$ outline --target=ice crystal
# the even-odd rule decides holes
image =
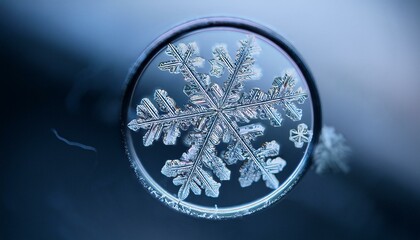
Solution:
[[[301,87],[295,89],[296,80],[291,71],[287,71],[283,76],[275,78],[270,89],[266,93],[257,87],[248,92],[244,92],[244,83],[249,80],[259,79],[261,75],[260,69],[255,66],[255,57],[261,50],[253,36],[249,36],[239,42],[239,47],[235,56],[231,57],[226,45],[220,44],[215,46],[212,50],[213,59],[208,60],[212,67],[209,74],[198,72],[197,68],[202,66],[205,61],[199,54],[199,49],[195,42],[186,44],[182,43],[175,45],[170,42],[165,52],[171,59],[160,63],[157,67],[163,71],[167,71],[172,74],[181,74],[186,82],[183,91],[190,101],[181,109],[164,89],[157,89],[154,94],[155,106],[149,98],[143,98],[137,108],[137,119],[132,120],[127,126],[134,131],[141,129],[147,130],[143,137],[143,146],[149,146],[162,137],[164,145],[174,145],[180,136],[181,131],[189,131],[183,142],[190,148],[178,159],[167,160],[161,171],[165,176],[173,178],[173,185],[180,186],[177,198],[184,200],[191,191],[198,196],[203,190],[208,197],[218,197],[221,184],[215,180],[215,176],[221,181],[230,180],[231,173],[227,166],[241,162],[239,182],[242,187],[246,187],[262,178],[268,188],[277,189],[279,182],[275,175],[285,167],[286,161],[278,156],[281,146],[275,141],[269,141],[256,149],[251,142],[264,134],[265,127],[258,123],[249,124],[251,120],[268,120],[273,127],[278,127],[282,125],[283,118],[277,106],[284,111],[286,116],[295,122],[301,120],[302,112],[295,104],[303,104],[307,95]],[[212,81],[210,76],[218,78],[223,77],[226,72],[228,76],[222,87]],[[222,142],[227,144],[227,149],[220,153],[215,148]]]
[[[295,143],[294,144],[296,148],[302,148],[305,142],[309,142],[311,139],[313,134],[311,130],[308,130],[308,126],[306,124],[302,123],[298,125],[296,131],[295,129],[291,129],[290,131],[290,135],[289,140],[290,140]]]
[[[342,134],[337,133],[333,127],[324,126],[322,129],[318,144],[315,148],[314,153],[314,165],[316,173],[320,174],[328,172],[348,172],[350,169],[347,162],[348,155],[350,154],[351,149],[346,143],[345,139]]]

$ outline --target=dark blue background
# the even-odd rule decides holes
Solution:
[[[416,1],[348,1],[338,4],[334,1],[209,1],[196,3],[187,1],[160,2],[122,1],[20,1],[4,0],[0,5],[1,107],[0,164],[0,239],[305,239],[414,239],[419,236],[418,221],[420,214],[420,164],[418,151],[419,135],[420,46],[419,5]],[[162,33],[183,22],[200,17],[221,15],[242,17],[270,27],[290,41],[301,54],[312,71],[320,91],[325,123],[334,126],[345,135],[353,149],[351,161],[352,171],[348,174],[319,176],[310,171],[283,201],[264,211],[239,219],[224,221],[211,221],[192,218],[169,209],[154,199],[140,186],[123,151],[119,126],[119,109],[123,83],[130,67],[144,48]],[[63,137],[96,147],[97,153],[65,145],[53,135],[50,128],[55,128]]]

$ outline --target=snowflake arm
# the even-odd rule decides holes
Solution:
[[[218,77],[222,75],[224,66],[228,71],[229,75],[224,85],[224,95],[220,102],[220,106],[224,106],[231,103],[234,103],[238,100],[243,89],[243,81],[253,79],[258,79],[260,76],[260,72],[258,68],[254,66],[255,60],[253,56],[257,54],[261,51],[260,47],[256,44],[255,37],[249,36],[245,39],[238,42],[240,46],[236,54],[235,60],[233,63],[228,53],[227,47],[224,45],[218,45],[213,48],[213,57],[215,58],[210,61],[212,68],[211,75]]]
[[[253,182],[258,182],[261,178],[261,172],[253,161],[246,161],[241,167],[239,171],[240,171],[240,176],[239,180],[241,187],[246,187],[250,186]],[[266,162],[266,167],[272,175],[279,172],[283,169],[286,164],[286,163],[282,158],[278,157],[273,159],[269,158]],[[276,185],[269,185],[273,183],[272,182],[266,181],[267,188],[268,187],[274,189],[278,187],[278,182],[276,187]],[[266,180],[265,175],[263,175],[263,180]]]
[[[199,52],[196,42],[186,44],[181,43],[177,46],[169,43],[166,53],[167,55],[172,56],[173,60],[166,61],[159,64],[159,69],[163,71],[169,71],[170,73],[177,74],[181,73],[184,77],[184,80],[188,82],[184,89],[184,92],[194,104],[203,106],[207,108],[215,108],[216,106],[215,100],[210,96],[208,92],[213,92],[215,88],[221,91],[220,87],[212,87],[217,84],[211,84],[210,77],[206,74],[198,73],[195,68],[201,65],[205,61],[200,57],[196,56]],[[216,96],[218,93],[215,93]]]
[[[222,76],[222,74],[223,76],[225,65],[230,74],[231,73],[233,72],[234,64],[231,59],[230,55],[229,55],[227,50],[227,46],[223,44],[217,44],[213,49],[213,55],[214,59],[210,60],[211,70],[209,75],[214,76],[218,78]]]
[[[197,123],[199,119],[210,115],[213,113],[204,109],[190,107],[183,111],[178,108],[174,100],[170,98],[165,90],[159,89],[155,91],[154,98],[155,102],[157,103],[160,110],[166,114],[160,115],[157,107],[147,98],[143,98],[137,108],[137,114],[138,118],[129,122],[128,127],[135,132],[142,128],[147,130],[146,134],[143,137],[143,145],[148,146],[152,145],[154,141],[158,140],[163,132],[163,141],[165,145],[172,145],[176,144],[176,140],[180,135],[180,128],[185,131],[192,124]]]
[[[246,155],[240,142],[236,141],[230,141],[233,140],[229,134],[229,138],[228,139],[224,139],[224,142],[229,143],[228,147],[226,148],[229,149],[222,154],[227,164],[231,165],[237,163],[238,159],[240,161],[245,161],[246,159]],[[262,136],[265,129],[261,124],[249,124],[251,125],[247,125],[239,127],[239,135],[242,135],[244,139],[253,140],[258,136]]]
[[[298,121],[301,120],[302,114],[302,110],[298,108],[295,104],[296,101],[299,104],[303,104],[306,99],[307,99],[307,95],[300,86],[296,91],[294,89],[296,82],[295,74],[294,70],[287,70],[282,77],[278,77],[274,79],[272,86],[268,92],[269,98],[272,100],[280,100],[279,102],[285,112],[287,117],[294,121]]]
[[[178,197],[182,200],[186,198],[189,194],[190,190],[197,195],[201,195],[201,189],[205,189],[206,195],[212,197],[217,197],[219,194],[219,189],[221,184],[214,181],[210,174],[205,171],[201,166],[192,161],[191,157],[192,159],[197,154],[198,150],[197,146],[192,146],[187,153],[184,153],[180,160],[168,160],[164,166],[161,171],[165,176],[170,177],[175,177],[173,180],[174,185],[181,186],[178,193]]]
[[[200,132],[190,134],[186,140],[186,143],[191,145],[190,149],[180,158],[186,163],[182,163],[188,167],[182,167],[182,171],[178,171],[178,168],[172,166],[178,166],[179,160],[168,160],[163,168],[161,172],[168,177],[176,177],[173,181],[175,185],[181,185],[177,197],[183,200],[189,195],[190,190],[197,195],[201,194],[201,189],[205,189],[205,194],[210,197],[218,197],[220,184],[216,182],[210,174],[204,168],[211,170],[220,180],[230,180],[230,170],[226,168],[225,164],[217,155],[215,146],[219,144],[224,132],[220,122],[216,116],[207,123],[208,127]]]
[[[294,91],[295,82],[296,81],[291,73],[287,71],[282,77],[278,77],[274,79],[272,86],[267,93],[257,88],[252,89],[249,93],[243,94],[237,105],[227,108],[226,111],[230,112],[230,115],[234,117],[236,121],[243,122],[248,122],[252,119],[261,119],[263,120],[268,119],[271,125],[275,127],[281,126],[283,119],[281,115],[275,107],[275,105],[280,105],[285,112],[287,117],[294,121],[299,121],[302,117],[302,110],[297,107],[295,103],[303,104],[307,97],[307,95],[301,87]]]
[[[260,176],[262,175],[267,187],[274,189],[278,187],[279,183],[277,179],[274,175],[272,171],[272,167],[268,166],[264,159],[267,157],[274,156],[278,155],[279,151],[279,144],[275,141],[270,142],[270,144],[266,143],[259,149],[255,150],[252,145],[249,138],[245,138],[246,134],[241,134],[230,120],[226,115],[223,119],[228,127],[230,132],[233,136],[234,141],[237,141],[238,145],[240,148],[244,157],[249,160],[244,164],[250,164],[255,165],[255,170],[252,172],[257,172]],[[240,177],[241,186],[248,186],[251,184],[243,184]],[[283,164],[285,165],[285,160]],[[258,178],[256,181],[260,180]],[[252,173],[249,174],[253,175]]]

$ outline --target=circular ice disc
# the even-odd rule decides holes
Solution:
[[[249,214],[270,205],[283,197],[296,183],[309,165],[312,148],[318,137],[321,115],[317,91],[309,72],[294,50],[281,37],[261,26],[243,20],[227,18],[207,18],[189,22],[173,29],[156,40],[140,57],[129,78],[123,102],[122,121],[122,130],[128,156],[141,182],[151,194],[173,209],[198,217],[211,218],[230,218]]]

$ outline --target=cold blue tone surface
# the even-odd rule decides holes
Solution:
[[[371,239],[412,239],[419,235],[420,195],[419,127],[420,53],[419,3],[415,1],[349,1],[338,3],[334,1],[210,1],[200,2],[178,1],[169,2],[157,1],[54,1],[4,0],[0,5],[0,39],[2,106],[0,149],[0,239],[239,239],[344,239],[348,238]],[[292,192],[280,203],[266,210],[245,218],[221,222],[194,219],[166,208],[148,194],[139,184],[122,148],[119,124],[119,107],[123,83],[129,69],[143,49],[162,33],[183,22],[200,17],[221,15],[245,18],[267,26],[282,35],[300,52],[315,77],[323,106],[324,122],[343,134],[353,148],[349,174],[320,176],[310,171]],[[55,128],[60,136],[95,148],[97,153],[67,145],[50,131]]]

